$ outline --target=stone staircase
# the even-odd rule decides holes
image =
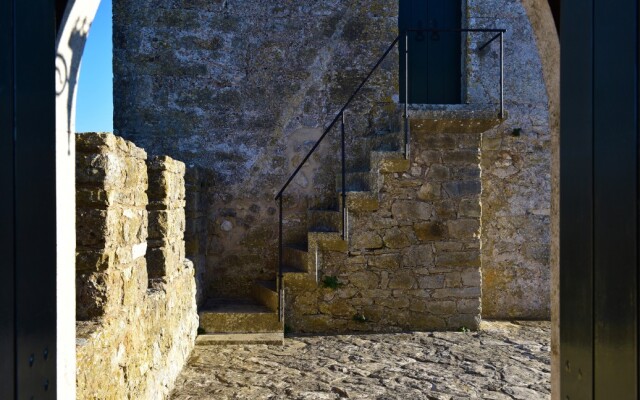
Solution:
[[[283,342],[286,315],[280,321],[278,315],[278,304],[277,281],[254,281],[252,294],[254,298],[235,299],[209,298],[199,310],[200,322],[200,331],[199,342],[224,344],[241,343],[247,344],[256,343],[278,344]],[[318,253],[322,251],[330,251],[347,253],[349,249],[348,226],[343,239],[342,188],[342,179],[339,175],[336,179],[336,195],[331,203],[321,205],[307,210],[306,221],[306,235],[285,242],[283,248],[283,281],[284,287],[297,292],[318,284],[321,267]],[[408,170],[411,165],[400,150],[403,145],[403,134],[399,132],[379,132],[362,138],[352,157],[348,162],[345,177],[346,199],[346,210],[356,212],[374,211],[378,209],[380,177],[381,173],[400,173]],[[295,307],[295,304],[288,304],[286,308]]]

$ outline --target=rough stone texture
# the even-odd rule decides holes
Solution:
[[[559,257],[560,253],[559,244],[559,214],[560,140],[560,48],[559,37],[548,2],[543,0],[527,0],[523,2],[536,37],[536,42],[541,59],[542,67],[549,103],[549,122],[551,134],[551,224],[550,262],[551,272],[551,311],[552,331],[551,338],[552,390],[552,400],[560,400],[560,369],[559,328],[560,322],[559,297]]]
[[[508,29],[505,35],[505,106],[509,117],[500,125],[484,133],[482,139],[482,232],[483,316],[487,318],[550,318],[550,215],[551,193],[551,135],[549,99],[543,74],[541,58],[531,23],[521,0],[494,1],[484,0],[468,0],[469,27],[499,27]],[[480,53],[474,50],[484,37],[478,37],[471,44],[467,57],[469,72],[468,100],[472,103],[497,102],[498,88],[498,42],[492,44],[490,48]]]
[[[480,182],[480,132],[438,133],[417,132],[412,135],[411,148],[414,154],[411,164],[405,163],[405,171],[389,172],[383,167],[402,155],[378,153],[379,163],[373,165],[372,180],[376,181],[372,191],[379,203],[374,211],[349,207],[349,252],[320,249],[316,254],[311,243],[309,251],[312,265],[318,263],[321,283],[327,278],[337,280],[336,287],[324,287],[309,280],[285,280],[286,300],[286,325],[295,332],[399,331],[414,330],[477,329],[480,319]]]
[[[207,200],[210,196],[210,192],[214,188],[209,184],[212,182],[211,175],[206,169],[191,165],[186,169],[185,178],[186,206],[185,205],[186,227],[184,238],[185,242],[185,250],[187,258],[193,262],[195,267],[197,292],[196,299],[199,306],[204,302],[204,274],[206,269],[208,234],[208,220],[207,216],[209,205]]]
[[[91,134],[76,135],[76,167],[77,209],[76,303],[77,307],[76,316],[77,320],[87,320],[105,315],[117,314],[123,302],[133,303],[138,299],[126,297],[125,293],[144,293],[147,285],[145,254],[147,243],[147,172],[145,163],[146,153],[131,143],[110,134]]]
[[[524,400],[549,399],[550,384],[549,351],[549,323],[523,323],[483,322],[480,332],[414,333],[338,336],[298,337],[285,338],[285,346],[243,345],[226,347],[198,345],[176,384],[171,399],[309,399],[436,399],[440,400],[465,399]]]
[[[207,296],[237,296],[249,294],[253,280],[273,278],[277,259],[277,212],[273,196],[372,66],[397,34],[397,2],[389,0],[323,1],[245,1],[233,0],[201,2],[115,0],[113,4],[114,38],[114,125],[117,133],[156,154],[164,154],[210,170],[212,175],[207,184],[216,188],[203,200],[208,204],[206,292]],[[396,92],[397,70],[397,55],[382,64],[347,115],[348,140],[354,162],[368,155],[358,150],[361,144],[352,138],[392,129],[396,107],[391,97]],[[319,150],[289,188],[287,215],[297,215],[314,205],[306,196],[313,193],[323,196],[334,183],[336,157],[336,131]]]
[[[77,160],[77,294],[77,399],[160,399],[166,397],[193,347],[198,323],[195,300],[194,269],[192,263],[184,258],[184,179],[184,165],[167,157],[150,159],[147,175],[146,152],[130,143],[111,134],[88,133],[76,136]]]
[[[114,5],[114,77],[115,126],[118,132],[155,153],[168,154],[208,170],[212,176],[206,179],[206,249],[197,253],[206,259],[205,296],[248,296],[253,280],[273,279],[277,256],[277,210],[272,197],[397,32],[397,2],[387,0],[267,2],[234,0],[198,2],[115,0]],[[467,0],[463,25],[472,28],[505,27],[505,104],[509,118],[481,135],[481,174],[479,183],[458,179],[442,185],[442,191],[452,198],[474,194],[481,189],[481,211],[476,202],[461,202],[456,209],[438,208],[441,215],[458,211],[473,220],[480,216],[483,316],[499,318],[549,318],[550,142],[549,103],[533,29],[521,0]],[[397,104],[397,53],[393,52],[346,115],[349,156],[348,165],[359,170],[369,163],[369,151],[389,145],[381,136],[398,131]],[[288,241],[304,234],[306,208],[336,204],[332,200],[337,162],[335,133],[322,145],[294,180],[285,195],[285,237]],[[498,110],[498,40],[479,53],[479,48],[491,35],[474,33],[466,36],[464,91],[465,106],[426,106],[426,110],[441,110],[446,120],[453,121],[447,114],[460,108]],[[427,210],[417,210],[414,230],[399,227],[358,239],[368,241],[367,249],[404,249],[416,240],[436,240],[442,232],[461,241],[477,230],[477,224],[461,217],[451,223],[431,224],[422,217]],[[447,167],[434,166],[420,183],[417,200],[431,202],[438,189],[431,183],[449,180]],[[478,154],[460,151],[439,161],[443,165],[465,163]],[[361,209],[377,210],[378,200],[363,196],[352,201]],[[413,165],[395,163],[380,166],[383,173],[398,173]],[[435,146],[447,146],[452,140],[447,135],[433,140]],[[202,233],[201,222],[192,224]],[[397,213],[407,212],[398,204]]]
[[[150,183],[148,192],[149,202],[147,207],[149,214],[149,243],[147,254],[149,279],[162,279],[168,275],[173,275],[171,268],[181,267],[181,261],[185,256],[185,244],[184,240],[185,222],[185,164],[165,156],[156,156],[147,161],[147,166]]]

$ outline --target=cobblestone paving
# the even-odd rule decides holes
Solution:
[[[172,395],[172,399],[342,399],[452,399],[516,399],[529,400],[550,398],[550,326],[548,322],[483,322],[481,332],[450,332],[293,337],[285,339],[285,346],[247,345],[223,346],[197,346],[187,366],[179,377]]]

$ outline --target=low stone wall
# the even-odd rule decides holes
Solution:
[[[383,161],[378,167],[378,202],[375,210],[351,208],[349,216],[349,252],[324,250],[320,253],[321,277],[318,285],[310,281],[288,282],[286,323],[295,331],[320,333],[353,331],[388,332],[407,330],[448,330],[464,328],[477,329],[480,321],[481,276],[480,271],[480,157],[481,129],[461,129],[459,123],[436,129],[422,127],[419,117],[412,120],[411,163],[402,168],[386,168]]]
[[[158,157],[146,162],[146,152],[128,142],[109,133],[77,135],[77,292],[77,398],[82,399],[160,399],[166,397],[193,347],[198,323],[195,300],[194,269],[192,263],[184,258],[184,165],[167,157]]]

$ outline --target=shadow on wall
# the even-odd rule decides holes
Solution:
[[[80,67],[81,59],[90,27],[90,22],[85,18],[83,19],[77,19],[68,41],[68,47],[71,52],[70,65],[62,54],[56,54],[56,59],[55,63],[56,69],[56,95],[59,96],[66,90],[68,90],[67,103],[67,124],[68,150],[69,155],[71,150],[72,130],[72,118],[74,118],[74,113],[69,110],[73,110],[74,95],[76,90],[78,75],[71,71],[78,71]]]

